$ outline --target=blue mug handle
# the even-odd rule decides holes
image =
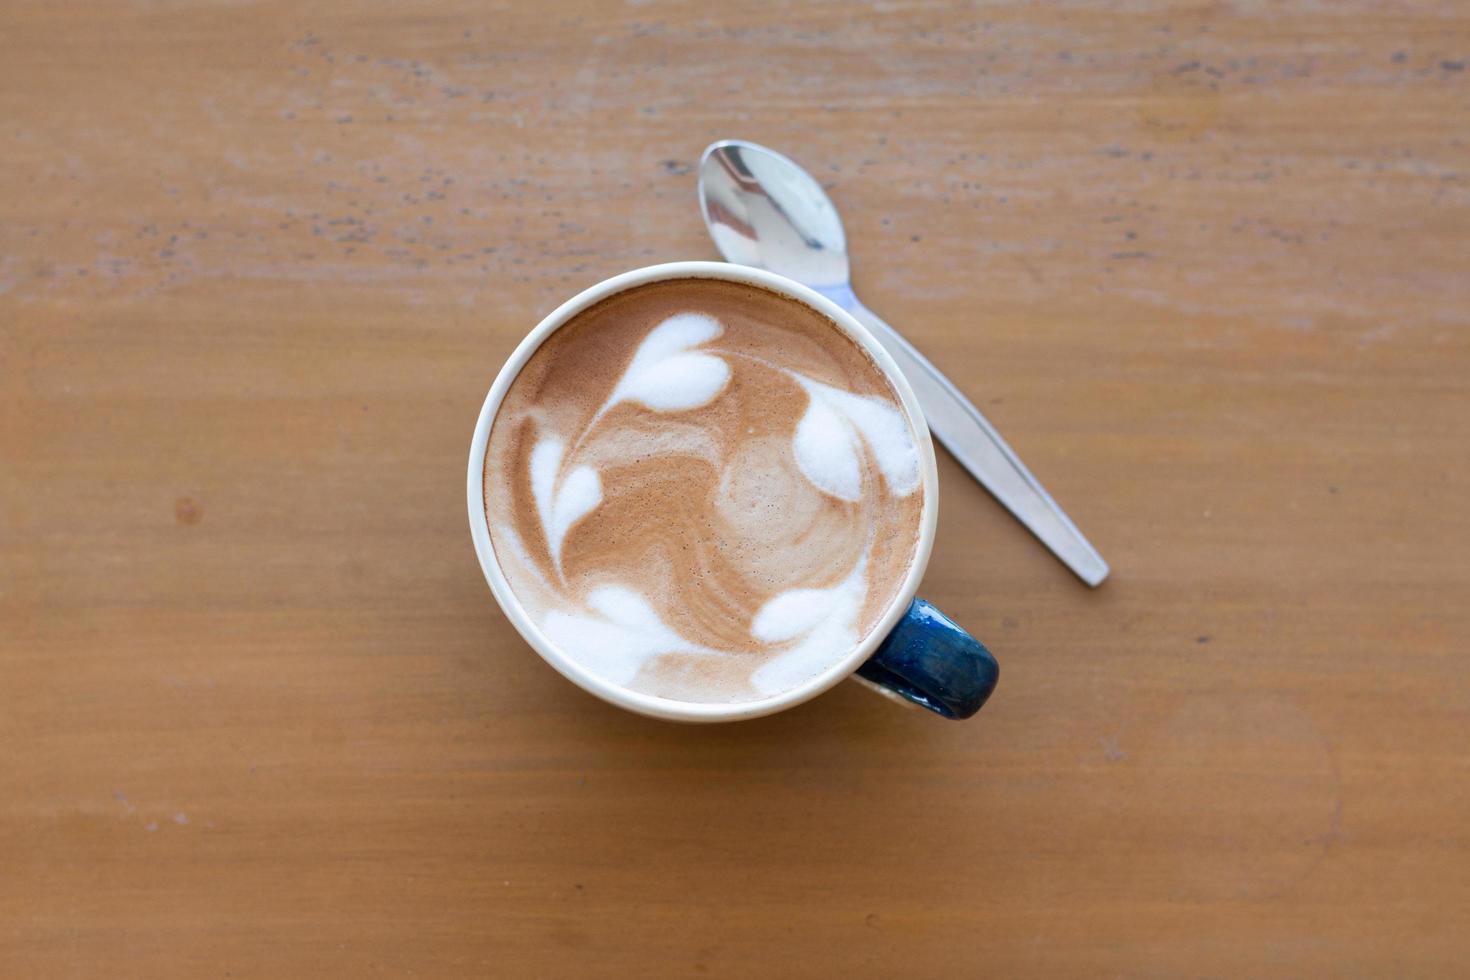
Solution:
[[[977,713],[995,688],[999,674],[999,664],[986,647],[925,600],[916,598],[899,622],[879,646],[874,654],[856,670],[858,676],[916,704],[951,720],[967,719]]]

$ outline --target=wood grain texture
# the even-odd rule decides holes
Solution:
[[[403,2],[50,4],[13,0],[0,7],[0,911],[0,974],[10,977],[564,976],[1445,976],[1470,957],[1470,457],[1470,8],[1459,2],[816,4]],[[585,696],[536,659],[497,612],[465,529],[462,469],[475,412],[498,365],[539,316],[579,287],[641,263],[714,256],[695,210],[693,166],[707,141],[733,135],[783,148],[825,179],[848,224],[860,293],[970,392],[1114,566],[1101,591],[1083,589],[946,457],[939,545],[923,592],[991,642],[1005,668],[999,692],[977,721],[954,725],[897,709],[851,684],[774,719],[711,729],[648,722]]]

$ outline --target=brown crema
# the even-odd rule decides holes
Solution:
[[[485,462],[485,508],[496,557],[515,596],[554,646],[599,676],[634,690],[681,701],[734,702],[774,696],[842,659],[869,633],[898,595],[916,553],[924,498],[913,426],[886,377],[863,349],[812,307],[761,288],[722,280],[686,278],[635,286],[574,315],[537,349],[512,383],[494,419]]]

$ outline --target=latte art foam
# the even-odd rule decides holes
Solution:
[[[870,632],[899,593],[918,544],[923,492],[915,432],[892,387],[867,354],[818,311],[764,289],[717,280],[682,279],[637,286],[580,312],[547,339],[517,376],[494,419],[485,466],[485,507],[496,556],[515,595],[546,639],[593,674],[631,690],[682,701],[741,702],[771,697],[802,683],[846,656]]]

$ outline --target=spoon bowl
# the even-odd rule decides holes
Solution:
[[[799,165],[776,152],[737,140],[725,140],[713,144],[704,151],[699,170],[699,196],[704,219],[718,248],[728,261],[777,272],[826,293],[847,285],[850,273],[845,234],[838,211],[819,184]]]

